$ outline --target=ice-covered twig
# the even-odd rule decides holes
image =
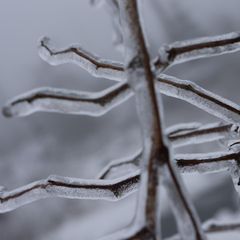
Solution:
[[[111,201],[116,201],[121,199],[136,191],[139,181],[139,171],[135,171],[135,172],[126,176],[117,179],[112,181],[102,180],[88,180],[64,177],[56,176],[51,176],[44,180],[37,181],[25,186],[16,189],[12,191],[1,191],[0,196],[0,213],[4,213],[13,210],[22,206],[41,199],[53,197],[57,197],[75,199],[88,199],[97,200],[99,199]]]
[[[120,47],[122,48],[123,40],[122,32],[121,29],[120,16],[120,12],[117,0],[105,0],[107,5],[108,11],[111,16],[113,28],[114,30],[114,36],[113,42],[115,46]]]
[[[206,233],[215,233],[226,232],[231,231],[229,232],[236,231],[240,231],[240,222],[232,223],[221,223],[215,222],[217,223],[212,223],[207,226],[206,229],[204,229]]]
[[[51,112],[55,112],[69,114],[78,114],[94,116],[99,116],[104,114],[121,103],[128,99],[133,94],[126,82],[122,82],[111,87],[103,91],[95,93],[81,92],[69,90],[48,88],[42,88],[34,90],[19,96],[14,99],[8,103],[3,109],[3,114],[8,117],[17,116],[24,116],[40,111]]]
[[[191,172],[208,173],[226,170],[232,171],[235,167],[236,165],[236,161],[239,157],[240,156],[240,152],[228,151],[226,152],[217,152],[213,153],[197,154],[179,154],[175,156],[175,161],[177,165],[180,172],[184,173]]]
[[[78,45],[73,45],[69,47],[57,50],[51,45],[51,40],[47,37],[42,37],[39,42],[39,54],[42,59],[52,65],[58,65],[68,63],[73,63],[79,66],[94,76],[100,78],[100,77],[118,81],[126,78],[124,71],[124,67],[121,63],[102,59],[95,55],[87,51]]]
[[[45,180],[41,180],[16,189],[11,191],[4,189],[0,192],[0,213],[8,212],[27,204],[41,199],[53,197],[84,199],[90,199],[95,200],[100,199],[110,201],[117,201],[133,193],[138,189],[140,178],[139,170],[136,170],[131,173],[120,178],[112,180],[91,180],[79,179],[56,176],[51,176]],[[206,172],[218,171],[226,169],[230,170],[240,153],[213,153],[210,156],[206,154],[201,156],[196,154],[192,155],[192,160],[189,156],[179,155],[175,155],[175,162],[180,172],[185,173],[195,171],[208,173]]]
[[[97,177],[99,179],[109,179],[114,178],[117,173],[118,175],[119,176],[121,175],[119,174],[125,175],[126,171],[129,171],[129,167],[132,172],[132,169],[139,168],[139,164],[141,160],[142,154],[142,150],[139,150],[131,156],[128,157],[123,159],[116,160],[111,162],[105,167],[103,169]],[[121,172],[121,168],[122,166],[123,170]]]
[[[218,223],[217,221],[215,222],[210,223],[212,224],[204,225],[203,228],[205,233],[209,235],[211,234],[222,233],[237,231],[240,231],[240,222],[232,223]],[[178,235],[176,235],[166,239],[164,240],[181,240],[180,236]]]
[[[154,60],[154,65],[156,69],[160,68],[164,65],[166,67],[172,65],[181,63],[197,59],[204,58],[226,54],[236,52],[240,50],[240,34],[237,32],[234,32],[226,34],[210,37],[206,37],[190,40],[176,42],[169,45],[166,45],[160,48],[159,52],[159,56]]]
[[[218,140],[226,138],[231,136],[234,138],[236,134],[231,132],[231,126],[233,125],[227,124],[218,123],[206,124],[199,128],[200,124],[193,123],[195,124],[180,124],[171,127],[166,130],[167,135],[170,142],[173,147],[179,147],[193,144],[197,144],[209,142]],[[142,150],[138,150],[136,153],[131,156],[124,159],[116,160],[109,163],[101,172],[97,178],[104,179],[111,179],[116,176],[120,176],[125,174],[126,172],[134,170],[139,167],[142,155]],[[192,131],[189,129],[193,129]],[[186,165],[188,164],[186,161]]]
[[[212,124],[206,124],[194,130],[190,131],[183,131],[178,133],[172,134],[168,134],[169,141],[171,142],[173,147],[179,147],[194,144],[198,144],[210,142],[219,140],[227,138],[234,138],[238,136],[239,134],[235,132],[232,131],[232,124],[214,123],[210,123]]]
[[[191,81],[183,80],[170,76],[164,74],[160,74],[157,79],[156,85],[158,90],[165,95],[180,99],[193,105],[221,119],[225,121],[229,122],[238,126],[240,122],[240,107],[236,104],[229,100],[221,97],[211,92],[204,89]]]

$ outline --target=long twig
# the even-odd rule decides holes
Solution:
[[[119,81],[125,79],[126,77],[124,70],[124,66],[121,63],[108,60],[102,59],[95,55],[89,52],[78,45],[73,45],[69,47],[57,50],[52,46],[49,38],[47,37],[42,37],[39,41],[39,54],[42,59],[47,62],[51,65],[58,65],[67,63],[71,63],[75,64],[79,66],[91,74],[92,76],[100,78],[105,78]]]
[[[163,68],[169,67],[169,66],[197,59],[211,57],[236,52],[240,50],[240,35],[236,32],[209,37],[204,37],[191,40],[180,41],[161,47],[159,51],[159,55],[156,59],[152,61],[152,66],[158,71]],[[57,65],[67,63],[73,63],[78,65],[83,68],[96,77],[104,77],[113,80],[121,80],[126,77],[124,73],[124,66],[120,63],[109,60],[102,59],[87,51],[78,45],[73,45],[69,47],[58,50],[54,49],[49,42],[50,41],[48,37],[44,37],[40,39],[39,49],[39,53],[43,60],[52,65]]]
[[[0,193],[0,213],[3,213],[11,211],[22,206],[41,199],[53,197],[57,197],[75,199],[84,199],[101,200],[116,201],[121,199],[127,196],[137,190],[139,179],[139,171],[136,171],[133,173],[118,179],[112,181],[100,180],[93,180],[77,179],[65,177],[55,176],[51,176],[44,180],[37,181],[12,191],[5,191],[5,190]]]
[[[122,103],[126,100],[133,95],[133,94],[126,82],[122,82],[115,85],[103,91],[95,93],[83,92],[69,90],[49,88],[43,88],[37,89],[16,97],[7,104],[5,106],[3,109],[3,114],[8,117],[17,116],[24,116],[40,111],[51,112],[55,112],[67,114],[77,114],[95,116],[100,116],[104,114],[113,108]]]
[[[116,85],[104,91],[96,93],[79,92],[75,91],[46,89],[38,90],[38,89],[20,96],[9,102],[4,108],[3,113],[7,116],[24,116],[37,111],[47,111],[68,113],[77,114],[86,114],[94,116],[101,115],[130,98],[134,93],[128,84],[123,82]],[[160,74],[155,84],[158,91],[162,94],[182,100],[191,104],[223,120],[236,125],[239,125],[240,119],[240,109],[238,105],[211,92],[204,89],[196,84],[186,80],[177,79],[177,78],[163,74]],[[51,104],[52,101],[55,104]]]
[[[159,51],[159,55],[157,59],[155,59],[154,64],[156,69],[160,68],[161,70],[163,64],[166,67],[172,65],[203,58],[211,57],[236,52],[240,50],[240,34],[236,32],[210,37],[204,37],[190,40],[180,41],[161,47]]]
[[[197,144],[220,140],[226,138],[235,138],[238,134],[231,131],[232,125],[217,123],[212,124],[207,124],[199,128],[192,130],[187,130],[186,132],[186,127],[192,125],[188,125],[182,126],[185,128],[178,128],[178,131],[170,132],[168,130],[165,132],[169,132],[168,138],[171,143],[172,147],[180,147],[193,144]],[[109,163],[101,172],[98,177],[100,179],[105,179],[112,178],[116,172],[119,176],[123,175],[126,170],[138,168],[142,157],[142,150],[140,149],[134,154],[124,159],[116,160]],[[208,159],[208,155],[201,155],[204,159]],[[184,161],[183,171],[188,163]],[[187,171],[191,171],[190,168],[190,163],[188,168],[187,166]],[[195,155],[190,158],[195,159],[195,157],[200,155]],[[175,157],[176,160],[180,157]],[[206,166],[206,164],[203,165]],[[214,165],[214,160],[213,163]]]
[[[137,191],[139,185],[140,177],[139,170],[134,170],[133,172],[120,178],[112,180],[95,180],[77,179],[58,176],[51,176],[44,180],[37,181],[22,187],[10,191],[2,190],[0,194],[0,213],[3,213],[11,211],[20,207],[39,200],[52,197],[98,200],[98,199],[110,201],[117,201]],[[222,153],[215,153],[202,155],[200,156],[195,154],[190,156],[186,155],[176,155],[174,161],[180,172],[184,173],[191,172],[209,173],[219,171],[228,170],[231,172],[235,166],[236,160],[240,157],[240,152],[226,152]]]

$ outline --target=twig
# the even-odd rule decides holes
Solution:
[[[24,116],[40,111],[51,112],[55,112],[67,114],[77,114],[95,116],[100,116],[122,103],[132,96],[133,94],[126,82],[122,82],[111,87],[103,91],[95,93],[82,92],[69,90],[48,88],[42,88],[34,90],[19,96],[9,102],[3,109],[3,114],[8,117],[17,116]]]
[[[197,59],[210,57],[236,52],[240,50],[240,34],[236,32],[210,37],[204,37],[191,40],[181,41],[173,43],[169,45],[166,45],[160,48],[159,52],[159,56],[154,60],[154,65],[156,69],[161,69],[163,65],[166,67],[185,62]]]
[[[39,42],[39,54],[42,59],[52,65],[58,65],[68,63],[73,63],[79,66],[94,76],[100,78],[100,77],[118,81],[126,78],[124,71],[124,67],[121,63],[102,59],[95,55],[89,52],[78,45],[73,45],[69,47],[58,50],[55,50],[51,45],[50,39],[47,37],[42,37]]]
[[[127,196],[137,190],[139,179],[139,171],[135,171],[134,173],[112,181],[102,180],[90,180],[78,179],[56,176],[51,176],[44,180],[37,181],[12,191],[4,191],[0,193],[0,213],[3,213],[11,211],[22,206],[41,199],[53,197],[57,197],[75,199],[86,199],[97,200],[99,199],[111,201],[116,201],[121,199]]]
[[[170,132],[167,128],[166,132],[169,132],[168,137],[171,143],[172,147],[179,147],[193,144],[197,144],[209,142],[218,140],[223,139],[230,136],[234,137],[236,133],[231,132],[231,125],[216,123],[212,124],[207,124],[195,130],[190,131],[190,130],[186,131],[187,127],[192,125],[183,125],[182,132],[178,127],[178,131]],[[112,177],[116,171],[119,175],[125,171],[130,168],[134,169],[138,168],[142,157],[142,150],[138,150],[133,156],[130,156],[125,159],[117,160],[111,162],[103,169],[99,175],[99,179],[105,179],[112,178]],[[184,167],[181,169],[185,171],[185,166],[187,171],[191,171],[190,164],[188,168],[188,161],[184,161]],[[201,155],[204,158],[200,160],[202,161],[204,159],[208,159],[208,155],[205,156]],[[190,158],[195,159],[195,157],[200,155],[195,155]],[[179,160],[179,155],[174,158]],[[121,168],[124,169],[120,172],[119,172]],[[173,129],[171,126],[169,130]],[[202,165],[206,167],[206,164]],[[181,165],[178,166],[181,167]]]

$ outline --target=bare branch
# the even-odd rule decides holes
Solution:
[[[88,199],[95,200],[99,199],[111,201],[116,201],[121,199],[127,196],[137,190],[139,179],[139,171],[135,171],[135,173],[117,179],[113,181],[101,180],[90,180],[78,179],[56,176],[51,176],[44,180],[37,181],[25,186],[12,191],[5,191],[1,192],[0,197],[0,213],[8,212],[25,205],[38,200],[53,197],[57,197],[75,199]]]
[[[67,63],[73,63],[79,66],[94,76],[100,78],[100,77],[118,81],[126,78],[124,71],[124,67],[121,63],[102,59],[85,50],[81,46],[77,45],[73,45],[69,47],[57,50],[54,49],[51,45],[50,39],[47,37],[42,37],[39,42],[39,54],[42,59],[52,65],[59,65]]]
[[[236,52],[240,50],[240,34],[236,32],[210,37],[206,37],[172,43],[172,44],[161,47],[159,51],[159,56],[155,60],[153,64],[156,69],[162,69],[162,66],[167,67],[170,65],[178,64],[181,63],[197,59],[210,57]]]
[[[67,114],[78,114],[94,116],[100,116],[122,103],[132,96],[133,94],[126,82],[122,82],[111,87],[103,91],[95,93],[82,92],[76,91],[59,89],[47,88],[42,88],[34,90],[19,96],[14,99],[8,103],[3,109],[3,114],[8,117],[19,116],[25,116],[39,111],[52,112],[62,113]]]

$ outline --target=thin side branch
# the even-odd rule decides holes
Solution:
[[[44,180],[37,181],[12,191],[4,191],[0,193],[0,213],[8,212],[25,205],[42,199],[53,197],[57,197],[73,199],[83,199],[116,201],[121,199],[136,191],[138,186],[140,176],[139,171],[135,171],[135,173],[123,177],[113,181],[101,180],[91,180],[77,179],[65,177],[55,176],[51,176]]]
[[[209,91],[204,89],[191,81],[183,80],[170,76],[161,73],[157,79],[157,83],[156,85],[159,91],[165,95],[180,99],[193,105],[223,120],[233,124],[239,125],[240,119],[240,107],[236,104],[229,100],[219,96]]]
[[[240,231],[240,222],[232,223],[225,223],[211,222],[213,223],[209,224],[205,227],[204,228],[204,232],[210,236],[212,234],[224,233],[236,231]],[[175,236],[165,239],[166,240],[181,240],[180,236],[179,235],[175,235]]]
[[[122,103],[132,96],[133,94],[126,82],[122,82],[111,87],[103,91],[96,93],[92,93],[75,91],[60,89],[46,88],[42,88],[34,90],[19,96],[14,99],[7,104],[3,109],[3,114],[8,117],[17,116],[25,116],[39,111],[52,112],[62,113],[67,114],[77,114],[93,116],[100,116],[106,113],[110,110]]]
[[[159,52],[159,56],[155,59],[154,63],[153,63],[156,69],[162,69],[162,66],[167,67],[176,64],[182,63],[193,60],[221,55],[236,52],[240,50],[240,34],[237,32],[233,32],[231,33],[209,37],[204,37],[191,40],[181,41],[176,42],[169,45],[166,45],[160,48]]]
[[[0,213],[9,212],[27,204],[42,199],[53,197],[84,199],[88,199],[95,200],[100,199],[110,201],[117,201],[137,191],[139,185],[140,177],[139,170],[136,170],[131,173],[120,178],[112,180],[92,180],[78,179],[56,176],[51,176],[44,180],[37,181],[11,191],[3,190],[0,194]],[[236,160],[240,157],[240,152],[226,152],[222,153],[215,153],[202,155],[192,154],[191,156],[187,155],[175,155],[175,163],[181,173],[192,172],[211,173],[211,172],[227,170],[231,171],[235,166]]]
[[[174,130],[175,128],[171,127],[165,132],[169,132],[168,137],[173,147],[180,147],[193,144],[197,144],[209,142],[218,140],[222,139],[236,136],[237,133],[232,132],[231,129],[232,125],[225,124],[225,125],[218,123],[212,124],[207,124],[201,127],[191,131],[185,129],[196,126],[195,124],[186,125],[182,125],[183,128],[180,129],[178,125],[178,131]],[[99,179],[112,179],[116,177],[124,175],[128,171],[136,170],[139,166],[142,156],[142,150],[138,150],[135,154],[125,159],[117,160],[111,162],[103,169],[99,175]],[[191,171],[189,162],[184,160],[183,163],[184,167],[178,166],[184,171]],[[202,158],[200,163],[204,163],[204,159],[208,159],[208,155],[205,156],[201,155]],[[191,158],[196,160],[194,166],[199,162],[194,158],[200,155],[195,155],[191,157]],[[208,165],[203,164],[199,164],[200,167]],[[175,159],[181,159],[178,155]],[[219,168],[222,169],[222,166],[219,165]],[[213,165],[214,163],[214,159],[212,159]],[[215,154],[212,158],[216,157]]]
[[[93,76],[99,78],[100,77],[119,81],[127,78],[126,77],[124,71],[124,67],[121,63],[108,60],[102,59],[95,55],[89,52],[78,45],[73,45],[69,47],[57,50],[52,46],[49,37],[44,37],[40,39],[38,48],[40,57],[51,65],[59,65],[67,63],[71,63],[75,64],[79,66],[88,72]]]

